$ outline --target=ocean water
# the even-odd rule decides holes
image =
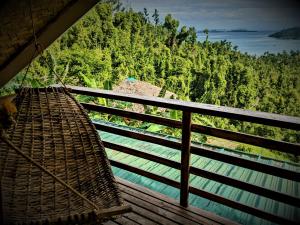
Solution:
[[[285,51],[290,52],[288,51],[295,50],[293,51],[300,50],[300,40],[283,40],[270,37],[267,36],[275,32],[271,31],[259,31],[257,32],[209,32],[208,40],[212,42],[217,41],[226,40],[232,43],[233,46],[237,46],[239,51],[253,55],[258,55],[256,56],[262,55],[266,52],[273,53],[279,53]],[[206,35],[202,32],[197,33],[199,41],[205,41]]]

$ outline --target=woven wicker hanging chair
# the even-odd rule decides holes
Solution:
[[[5,131],[5,138],[0,139],[0,170],[1,186],[0,213],[4,224],[62,224],[95,224],[113,216],[130,211],[130,206],[125,206],[121,197],[102,143],[96,130],[83,108],[65,88],[50,87],[48,88],[24,88],[20,89],[15,100],[17,108],[16,122],[12,127]]]

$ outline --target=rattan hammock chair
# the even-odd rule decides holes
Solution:
[[[130,211],[130,207],[124,204],[110,167],[104,147],[94,126],[83,108],[64,87],[49,87],[47,88],[23,88],[18,91],[15,101],[18,110],[15,124],[5,131],[5,138],[0,139],[0,176],[1,180],[0,223],[9,224],[96,224],[114,216]]]

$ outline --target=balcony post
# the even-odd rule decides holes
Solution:
[[[183,111],[182,124],[182,142],[181,163],[181,169],[180,198],[180,205],[186,207],[188,206],[189,184],[189,180],[190,160],[190,156],[191,136],[191,112]]]
[[[4,224],[4,219],[3,210],[2,195],[2,183],[0,180],[0,224]]]

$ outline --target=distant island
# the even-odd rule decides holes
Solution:
[[[256,32],[258,31],[244,29],[235,29],[227,31],[228,32]]]
[[[288,40],[286,39],[300,40],[300,27],[295,27],[293,28],[285,29],[278,32],[274,33],[268,36],[271,37],[281,39],[283,39]]]
[[[254,30],[240,29],[234,29],[230,30],[222,29],[212,29],[207,31],[209,31],[209,33],[213,33],[228,32],[258,32]],[[198,33],[203,33],[203,30],[199,30],[199,31],[196,32]]]
[[[224,29],[211,29],[213,30],[209,30],[209,32],[213,33],[226,32],[226,30]]]

